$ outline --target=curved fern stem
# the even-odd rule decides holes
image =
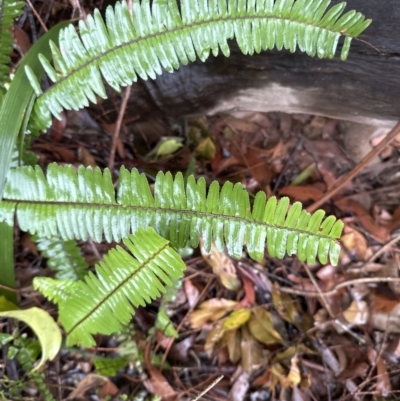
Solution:
[[[153,193],[145,176],[134,169],[130,172],[122,166],[116,195],[109,171],[80,166],[77,173],[72,166],[59,166],[54,163],[48,166],[46,178],[40,167],[23,166],[10,171],[6,185],[4,198],[0,205],[0,220],[13,224],[15,210],[21,230],[47,237],[59,235],[65,240],[92,238],[99,243],[104,236],[107,241],[118,241],[141,228],[153,227],[162,237],[169,239],[175,248],[183,248],[189,240],[192,247],[197,247],[201,235],[206,251],[210,249],[213,240],[220,252],[226,247],[230,255],[241,258],[244,243],[251,257],[258,260],[263,258],[266,244],[271,257],[283,258],[286,253],[290,255],[297,254],[300,260],[314,264],[317,256],[322,263],[327,263],[329,257],[332,264],[337,264],[340,248],[337,242],[344,224],[333,216],[324,219],[325,211],[319,210],[311,215],[302,209],[302,205],[298,202],[289,207],[289,198],[278,200],[274,196],[267,200],[264,192],[258,192],[251,208],[248,192],[239,184],[225,183],[221,188],[215,180],[206,191],[205,178],[195,179],[192,175],[184,182],[183,175],[179,172],[174,179],[170,173],[158,173]]]
[[[339,38],[344,35],[345,41],[341,54],[343,61],[347,58],[352,39],[359,36],[371,23],[360,12],[351,11],[344,13],[345,3],[339,3],[327,11],[329,0],[181,0],[179,9],[176,0],[135,0],[133,6],[133,18],[125,1],[107,9],[105,24],[98,10],[84,22],[79,23],[80,37],[72,25],[61,31],[59,40],[60,50],[50,41],[54,63],[54,68],[45,57],[39,55],[43,66],[54,85],[43,93],[37,80],[27,66],[26,71],[38,98],[35,105],[32,119],[33,125],[40,129],[45,129],[50,125],[52,115],[60,119],[62,109],[78,109],[88,106],[89,101],[96,103],[96,96],[107,97],[102,78],[117,91],[137,80],[138,76],[143,79],[154,78],[165,70],[171,72],[197,59],[205,61],[211,53],[216,57],[220,50],[227,58],[230,53],[228,40],[235,38],[242,52],[249,55],[276,47],[279,51],[284,48],[293,52],[298,48],[310,56],[316,55],[320,58],[332,58],[335,54]]]

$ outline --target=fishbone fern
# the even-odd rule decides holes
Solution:
[[[87,347],[95,345],[92,334],[111,334],[116,332],[129,322],[134,312],[133,307],[144,306],[161,295],[165,290],[165,286],[172,285],[172,281],[181,277],[186,267],[179,255],[169,246],[167,241],[161,237],[151,228],[146,230],[142,228],[122,241],[130,253],[119,247],[108,252],[103,261],[96,265],[97,276],[90,272],[83,281],[76,282],[67,280],[61,280],[62,286],[69,294],[60,296],[60,281],[47,278],[35,278],[34,285],[57,303],[59,307],[59,318],[67,333],[67,345],[80,344]]]
[[[66,241],[58,237],[54,237],[46,238],[38,236],[33,238],[37,245],[38,249],[47,260],[47,266],[56,272],[55,278],[75,280],[82,279],[87,274],[88,266],[85,260],[81,254],[81,250],[77,245],[75,241]]]
[[[9,54],[11,53],[13,41],[12,34],[12,27],[15,18],[22,14],[22,9],[25,5],[25,3],[21,1],[9,0],[0,0],[0,87],[4,87],[4,84],[9,81],[9,77],[10,69],[9,65],[10,59]]]
[[[115,91],[137,80],[137,76],[154,79],[164,70],[171,72],[197,59],[205,61],[211,52],[216,57],[220,51],[227,57],[230,53],[228,40],[235,38],[242,53],[251,55],[275,47],[279,50],[284,48],[294,52],[298,48],[309,55],[321,58],[332,58],[335,54],[339,38],[346,37],[340,54],[343,60],[347,58],[352,39],[360,35],[372,23],[360,13],[353,10],[343,14],[346,3],[338,3],[327,12],[330,0],[181,0],[179,9],[176,0],[138,0],[133,2],[133,19],[125,1],[116,3],[115,9],[107,8],[105,24],[98,10],[84,22],[79,23],[80,38],[72,24],[60,32],[60,50],[50,41],[54,63],[54,68],[46,58],[39,55],[43,66],[54,85],[43,93],[35,76],[27,66],[27,73],[38,97],[33,112],[33,125],[40,129],[49,127],[52,115],[60,119],[62,109],[79,109],[88,105],[90,101],[96,103],[96,96],[106,97],[102,76]]]
[[[80,166],[77,173],[72,166],[59,166],[54,163],[48,166],[47,179],[40,167],[23,166],[10,171],[3,200],[0,204],[0,220],[12,225],[15,210],[22,230],[43,236],[53,236],[59,234],[63,240],[92,238],[99,243],[104,236],[107,241],[119,241],[131,232],[135,232],[141,227],[152,227],[162,236],[170,240],[172,245],[177,248],[186,246],[188,240],[194,248],[202,235],[205,249],[209,250],[213,240],[220,251],[226,246],[229,254],[239,258],[245,242],[250,256],[255,259],[262,259],[266,240],[270,256],[284,258],[286,251],[289,255],[298,254],[300,260],[313,264],[317,255],[322,263],[327,263],[328,257],[336,265],[340,248],[336,240],[340,236],[343,224],[332,215],[322,221],[325,214],[321,209],[312,215],[303,210],[299,201],[289,208],[289,198],[282,198],[278,203],[274,196],[267,200],[264,192],[257,193],[251,209],[248,192],[239,184],[225,183],[221,189],[216,181],[211,184],[207,192],[204,177],[197,180],[190,175],[185,185],[181,172],[173,179],[172,174],[159,172],[155,182],[153,195],[145,176],[135,169],[130,172],[122,166],[120,172],[117,198],[109,171]]]

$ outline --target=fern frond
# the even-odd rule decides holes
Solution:
[[[69,299],[80,284],[80,282],[71,280],[63,279],[54,279],[47,277],[40,277],[40,279],[34,281],[34,285],[35,289],[39,291],[50,301],[56,304],[60,304],[60,303]]]
[[[85,260],[81,254],[81,251],[75,241],[66,241],[59,237],[55,237],[45,238],[37,236],[34,239],[37,245],[38,249],[47,260],[47,266],[56,272],[55,278],[62,279],[77,280],[81,279],[87,274],[88,266]]]
[[[99,333],[104,334],[110,334],[119,330],[130,321],[131,317],[134,313],[133,307],[144,306],[164,293],[166,285],[171,285],[173,280],[181,277],[186,266],[177,253],[169,246],[167,241],[159,236],[152,228],[146,230],[142,229],[122,241],[130,253],[119,247],[108,252],[103,261],[96,265],[97,276],[90,272],[83,281],[76,282],[71,296],[59,302],[59,318],[67,333],[67,345],[80,344],[87,347],[92,346],[96,343],[91,335]],[[35,278],[34,286],[40,288],[41,278]]]
[[[4,85],[9,79],[10,68],[9,64],[11,60],[9,56],[12,50],[13,39],[12,30],[14,19],[22,14],[22,9],[25,5],[25,3],[21,1],[9,0],[0,0],[0,87],[4,87]]]
[[[317,256],[322,263],[327,263],[328,255],[332,264],[337,264],[340,247],[336,240],[341,234],[343,223],[331,215],[324,220],[325,211],[319,210],[311,215],[302,209],[302,205],[298,202],[289,207],[289,198],[278,200],[274,196],[267,200],[264,192],[258,192],[251,209],[248,192],[239,184],[226,183],[220,188],[218,182],[213,182],[207,192],[204,177],[197,180],[190,175],[185,185],[181,172],[174,177],[169,173],[158,173],[152,194],[147,178],[135,169],[129,171],[123,166],[120,171],[117,197],[109,171],[80,166],[77,173],[72,166],[59,166],[54,163],[48,166],[46,178],[40,167],[22,166],[9,172],[3,200],[0,204],[0,220],[13,223],[15,209],[21,230],[47,237],[59,235],[65,240],[74,239],[86,240],[89,236],[99,243],[104,236],[108,242],[120,240],[141,227],[152,227],[163,237],[169,239],[175,248],[183,248],[190,239],[191,246],[197,247],[201,235],[204,243],[204,248],[209,251],[213,240],[219,251],[223,251],[225,245],[229,254],[241,258],[244,242],[250,256],[256,260],[263,259],[266,241],[270,257],[284,258],[286,252],[290,255],[297,254],[300,260],[313,264]]]
[[[360,12],[350,11],[344,14],[345,3],[339,3],[327,11],[331,0],[181,0],[179,9],[176,0],[134,0],[132,18],[129,12],[126,2],[116,3],[115,8],[107,7],[105,24],[98,10],[84,22],[79,23],[80,37],[72,24],[60,32],[60,50],[51,42],[54,64],[54,68],[44,56],[39,56],[47,75],[55,84],[43,94],[34,74],[27,67],[27,73],[38,97],[33,114],[34,124],[40,129],[46,129],[51,121],[51,114],[60,119],[62,109],[78,109],[88,106],[89,101],[96,103],[96,96],[106,97],[102,76],[115,91],[136,81],[138,77],[155,79],[164,69],[169,72],[198,59],[205,61],[211,52],[216,57],[220,51],[227,57],[230,53],[228,40],[235,38],[242,52],[249,55],[276,47],[279,51],[284,48],[293,52],[298,48],[309,55],[321,58],[332,58],[335,54],[339,38],[344,35],[345,40],[341,55],[342,60],[347,58],[352,39],[360,35],[371,23]]]

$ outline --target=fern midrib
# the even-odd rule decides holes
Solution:
[[[235,17],[222,17],[215,19],[215,18],[204,21],[184,25],[171,29],[165,30],[138,38],[114,47],[92,58],[88,61],[84,63],[78,68],[71,71],[68,75],[64,76],[39,96],[38,95],[37,100],[57,89],[58,85],[81,71],[91,64],[104,57],[124,47],[126,47],[154,38],[158,36],[167,35],[204,25],[209,25],[222,22],[231,22],[241,20],[268,19],[272,19],[290,21],[290,22],[305,25],[311,25],[317,28],[334,33],[338,33],[342,36],[348,36],[354,38],[356,37],[344,33],[325,28],[311,22],[294,20],[293,19],[268,15],[256,15],[248,16],[250,15]]]
[[[21,204],[59,206],[81,207],[104,208],[119,208],[131,210],[149,211],[155,213],[161,213],[172,214],[170,213],[197,216],[205,218],[210,218],[222,220],[229,220],[238,222],[245,224],[285,230],[293,231],[310,236],[316,236],[321,239],[338,240],[328,235],[323,235],[319,233],[311,233],[308,231],[260,221],[243,217],[200,211],[196,211],[185,209],[175,209],[147,206],[133,206],[129,205],[127,206],[115,203],[113,204],[96,203],[70,202],[31,201],[20,201],[5,198],[1,201],[16,203],[16,209]]]
[[[169,247],[169,243],[164,244],[158,251],[151,255],[151,257],[146,260],[124,280],[113,289],[107,296],[103,298],[101,302],[99,303],[93,308],[76,323],[66,334],[69,336],[74,330],[94,313],[98,309],[107,302],[110,297],[114,295],[117,291],[129,281],[136,275],[144,268],[162,252]]]

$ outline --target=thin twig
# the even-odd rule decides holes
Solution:
[[[331,296],[336,294],[340,289],[356,284],[380,283],[385,282],[400,282],[400,277],[365,277],[361,278],[353,279],[339,283],[329,290],[322,292],[324,296]],[[290,288],[286,287],[280,287],[280,291],[290,294],[298,295],[308,297],[319,297],[322,295],[317,291],[308,291],[297,289]]]
[[[373,262],[382,254],[399,241],[400,241],[400,235],[398,235],[385,244],[374,254],[364,263],[364,266]]]
[[[351,171],[340,178],[322,197],[307,208],[307,211],[310,213],[314,212],[341,189],[342,189],[344,185],[354,178],[365,166],[384,150],[386,146],[390,144],[400,132],[400,123],[397,123],[390,133],[374,148],[354,167]]]
[[[79,18],[84,20],[85,22],[87,18],[87,16],[86,11],[81,7],[80,0],[70,0],[71,6],[72,4],[74,15],[76,10],[80,11],[79,12]],[[75,18],[75,15],[72,16]]]
[[[119,112],[118,117],[115,128],[115,130],[113,134],[112,145],[110,152],[109,166],[109,168],[111,172],[114,166],[115,156],[115,154],[116,150],[123,119],[128,102],[130,96],[131,90],[131,85],[128,85],[125,91],[124,95]]]
[[[33,5],[32,4],[30,0],[27,0],[27,3],[31,9],[33,13],[37,19],[41,26],[44,31],[45,32],[49,31],[48,30],[41,17],[37,12]]]
[[[356,340],[363,344],[365,344],[365,340],[360,336],[352,331],[351,330],[351,329],[338,319],[334,315],[331,308],[328,300],[326,295],[321,289],[319,285],[311,271],[308,265],[302,263],[303,267],[306,271],[311,281],[314,285],[328,313],[335,323],[348,333],[353,336]]]
[[[197,396],[193,399],[190,401],[197,401],[202,397],[208,392],[217,384],[222,380],[224,376],[222,375],[217,378],[203,391]]]

